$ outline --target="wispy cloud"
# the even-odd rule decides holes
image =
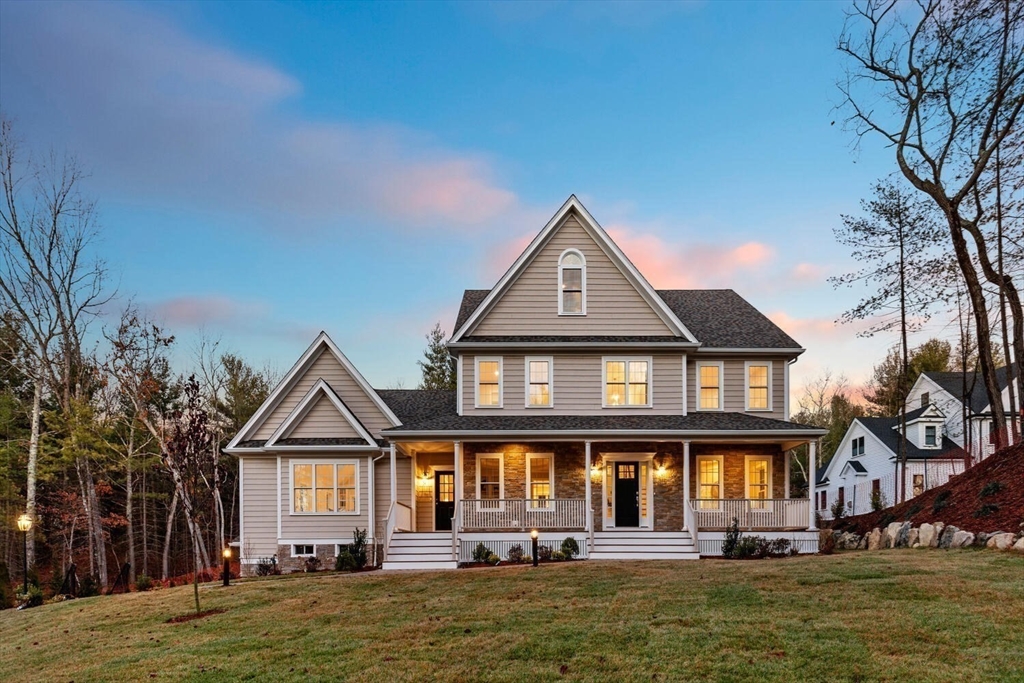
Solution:
[[[295,115],[289,101],[301,97],[304,88],[296,78],[273,65],[192,37],[164,18],[132,5],[93,3],[4,3],[0,34],[0,72],[5,104],[36,101],[37,109],[13,110],[21,125],[41,132],[64,131],[62,142],[88,159],[105,194],[210,210],[243,212],[259,222],[295,227],[297,219],[316,218],[323,224],[339,218],[381,219],[396,226],[463,229],[515,213],[518,197],[500,184],[490,161],[484,155],[450,148],[422,133],[389,123],[356,123],[338,119],[316,120]],[[38,97],[40,84],[45,84],[45,97]]]

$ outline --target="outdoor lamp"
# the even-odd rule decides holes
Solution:
[[[538,535],[539,537],[538,530],[534,529],[531,531],[532,547],[532,554],[533,566],[536,567],[538,566]]]
[[[32,518],[28,513],[24,513],[18,518],[17,523],[18,529],[23,533],[24,541],[23,569],[24,583],[24,592],[27,596],[28,590],[28,533],[31,529],[32,525]]]
[[[229,580],[230,576],[230,569],[231,547],[225,546],[223,550],[223,586],[230,586]]]

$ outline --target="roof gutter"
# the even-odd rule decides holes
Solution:
[[[440,430],[397,432],[385,432],[381,435],[393,441],[398,439],[441,440],[468,438],[504,439],[517,438],[533,438],[542,437],[550,439],[573,440],[588,438],[592,440],[613,440],[620,441],[642,439],[661,439],[670,438],[677,439],[700,440],[712,438],[720,440],[724,438],[733,440],[752,439],[776,439],[785,437],[803,439],[814,439],[828,434],[826,430],[815,428],[797,430],[534,430]]]

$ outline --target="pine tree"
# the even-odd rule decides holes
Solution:
[[[457,378],[455,360],[450,356],[446,343],[446,335],[439,322],[438,322],[426,336],[428,343],[424,353],[424,360],[417,362],[422,372],[422,377],[419,389],[440,389],[455,390],[457,386]]]

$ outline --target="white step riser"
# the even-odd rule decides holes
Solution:
[[[450,561],[444,562],[397,562],[387,561],[382,564],[382,570],[451,570],[457,569],[457,563]]]
[[[393,553],[389,553],[387,557],[387,562],[415,562],[452,561],[452,555],[449,551],[448,553],[429,553],[410,555],[399,554]]]
[[[689,532],[681,531],[679,532],[595,532],[594,539],[601,538],[642,537],[652,539],[664,540],[680,538],[688,538],[692,536]]]
[[[392,548],[401,547],[451,547],[451,543],[450,539],[441,542],[431,539],[396,539],[392,541],[391,546]]]
[[[647,554],[625,553],[595,553],[590,556],[590,560],[598,561],[605,560],[695,560],[699,559],[699,554],[695,553],[653,553]]]
[[[637,537],[619,537],[617,538],[595,538],[595,547],[601,547],[607,545],[627,545],[650,546],[672,546],[693,545],[692,539],[656,539]]]
[[[435,539],[435,540],[444,538],[451,539],[451,532],[395,532],[392,537],[392,541],[400,539]]]

